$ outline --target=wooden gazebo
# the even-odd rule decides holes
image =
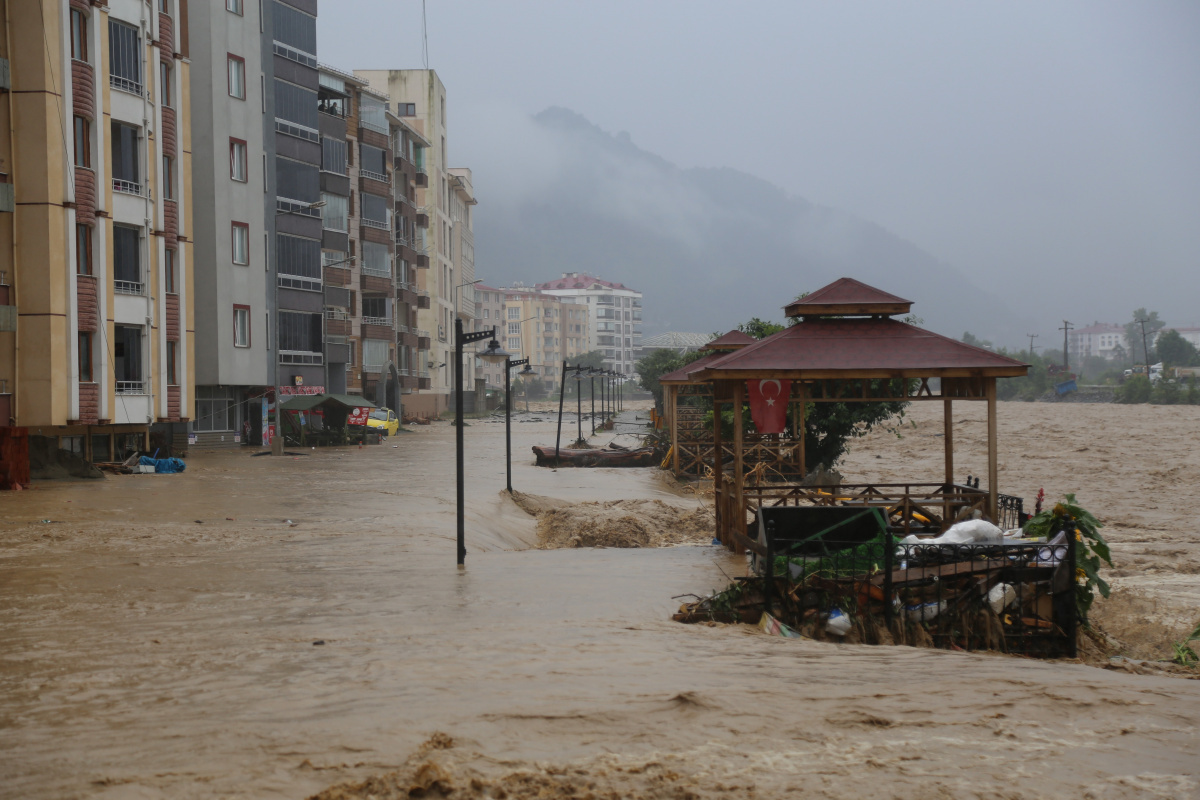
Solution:
[[[784,330],[705,364],[688,378],[711,384],[714,403],[713,449],[722,453],[720,407],[726,403],[743,409],[749,382],[767,382],[776,392],[786,388],[791,428],[773,437],[781,461],[790,461],[804,468],[805,406],[810,403],[835,402],[942,401],[944,409],[945,468],[942,482],[813,486],[794,481],[746,483],[747,439],[741,413],[733,413],[732,474],[728,474],[720,458],[713,458],[718,537],[735,550],[753,546],[748,529],[761,505],[817,503],[864,504],[884,508],[892,523],[906,530],[940,530],[951,524],[964,509],[978,509],[993,519],[998,519],[996,378],[1025,376],[1029,365],[892,318],[909,312],[912,302],[845,277],[786,306],[785,314],[800,321]],[[953,400],[987,402],[988,455],[987,486],[981,489],[954,482]]]
[[[712,431],[704,422],[704,416],[711,404],[712,384],[693,377],[709,365],[739,349],[757,342],[752,336],[735,329],[707,343],[699,352],[706,353],[701,358],[659,378],[664,390],[664,415],[670,431],[671,453],[670,465],[673,474],[703,477],[714,454]]]

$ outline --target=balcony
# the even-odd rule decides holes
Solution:
[[[144,380],[119,380],[115,382],[115,393],[118,395],[143,395],[148,394]]]
[[[419,291],[417,294],[418,303],[417,304],[419,309],[431,309],[431,298],[428,291]]]
[[[140,82],[119,76],[115,74],[110,74],[110,86],[121,91],[133,94],[141,97],[145,96],[144,86]]]
[[[360,220],[361,226],[387,231],[391,230],[391,226],[389,222],[385,221],[380,221],[372,219],[363,216]]]
[[[113,178],[113,191],[121,193],[134,195],[139,197],[143,196],[143,186],[139,183],[117,178]],[[147,197],[150,196],[147,191]]]
[[[346,336],[351,335],[351,319],[347,311],[326,308],[324,313],[326,322],[325,321],[326,334],[336,336]]]
[[[421,187],[425,187],[429,186],[427,169],[423,163],[418,163],[414,165],[415,167],[415,172],[414,181],[416,186]]]
[[[360,169],[359,172],[360,178],[371,180],[386,184],[390,183],[391,179],[389,175],[375,172],[364,169]]]
[[[143,283],[134,281],[114,280],[114,293],[119,294],[140,296],[145,294],[145,287]]]
[[[322,352],[303,351],[281,350],[278,353],[278,359],[280,364],[300,365],[322,365],[324,362],[324,356]]]
[[[384,317],[362,316],[362,325],[391,326],[391,321]]]

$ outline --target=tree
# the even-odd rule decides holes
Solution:
[[[742,332],[746,333],[757,339],[762,339],[784,330],[784,326],[780,324],[754,317],[750,321],[738,325],[737,329]]]
[[[1154,354],[1153,349],[1148,355],[1143,344],[1143,325],[1137,320],[1145,320],[1145,342],[1154,342],[1154,334],[1165,326],[1165,322],[1159,318],[1158,312],[1149,312],[1143,307],[1135,310],[1131,321],[1125,324],[1125,337],[1129,347],[1129,353],[1134,363],[1149,364],[1154,362],[1150,359]]]
[[[653,395],[657,410],[661,413],[663,409],[663,390],[659,381],[660,377],[693,362],[705,354],[700,352],[680,354],[668,349],[658,349],[636,362],[634,369],[638,375],[640,384]]]
[[[982,340],[972,334],[972,333],[968,331],[963,334],[961,341],[967,344],[989,350],[992,350],[994,346],[992,342],[987,340]]]
[[[1176,330],[1167,330],[1162,333],[1155,342],[1154,349],[1158,359],[1168,366],[1200,366],[1200,351]]]

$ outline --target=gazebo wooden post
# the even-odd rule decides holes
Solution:
[[[799,396],[798,409],[796,415],[796,434],[798,442],[799,464],[802,477],[807,477],[806,452],[806,389],[804,383],[797,381],[794,385],[798,386]]]
[[[713,443],[714,447],[713,480],[715,504],[716,527],[718,539],[727,546],[729,545],[724,534],[722,509],[723,505],[722,494],[722,480],[723,476],[721,426],[721,408],[719,383],[713,382]]]
[[[679,387],[674,385],[667,386],[668,394],[668,410],[671,433],[672,471],[677,477],[679,473],[679,440],[678,433],[679,429],[678,398]]]
[[[733,390],[734,439],[733,444],[735,458],[734,467],[734,507],[730,523],[738,533],[745,533],[745,518],[743,492],[744,488],[744,469],[743,446],[744,442],[743,419],[743,408],[746,383],[740,380],[734,383]]]
[[[945,501],[943,505],[943,520],[949,520],[951,513],[950,497],[954,483],[954,460],[952,400],[948,395],[943,398],[944,408],[944,431],[945,471],[944,480],[946,485],[944,491]],[[944,395],[946,391],[944,379],[941,387]]]
[[[989,496],[988,505],[990,517],[994,521],[998,521],[998,472],[997,429],[996,384],[995,377],[989,377],[984,379],[987,404],[988,443],[988,488]]]

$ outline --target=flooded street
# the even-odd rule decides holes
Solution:
[[[1074,664],[896,647],[847,646],[772,638],[749,626],[683,626],[668,620],[681,595],[723,587],[745,562],[717,547],[536,550],[536,522],[504,495],[504,425],[474,420],[466,430],[467,565],[455,569],[453,427],[443,423],[417,428],[381,446],[256,459],[243,452],[193,455],[180,476],[123,476],[95,482],[45,483],[0,499],[0,798],[303,798],[338,783],[400,771],[397,787],[424,765],[442,793],[499,797],[495,785],[550,796],[621,796],[878,797],[1196,797],[1200,790],[1200,681],[1130,674]],[[1187,427],[1164,430],[1155,418],[1129,437],[1130,418],[1159,410],[1001,403],[1002,489],[1032,499],[1041,484],[1051,499],[1068,490],[1104,519],[1119,558],[1116,585],[1161,610],[1153,624],[1170,627],[1200,616],[1200,551],[1194,510],[1200,497],[1200,416],[1195,408],[1165,408]],[[669,489],[654,470],[549,470],[532,467],[531,444],[553,444],[554,426],[548,416],[513,425],[514,488],[561,500],[657,499],[690,510],[702,502]],[[904,440],[877,434],[855,444],[843,473],[883,480],[906,468],[938,475],[940,418],[919,407]],[[975,411],[968,408],[956,440],[963,474],[983,458]],[[389,796],[386,790],[351,789],[337,797]]]

